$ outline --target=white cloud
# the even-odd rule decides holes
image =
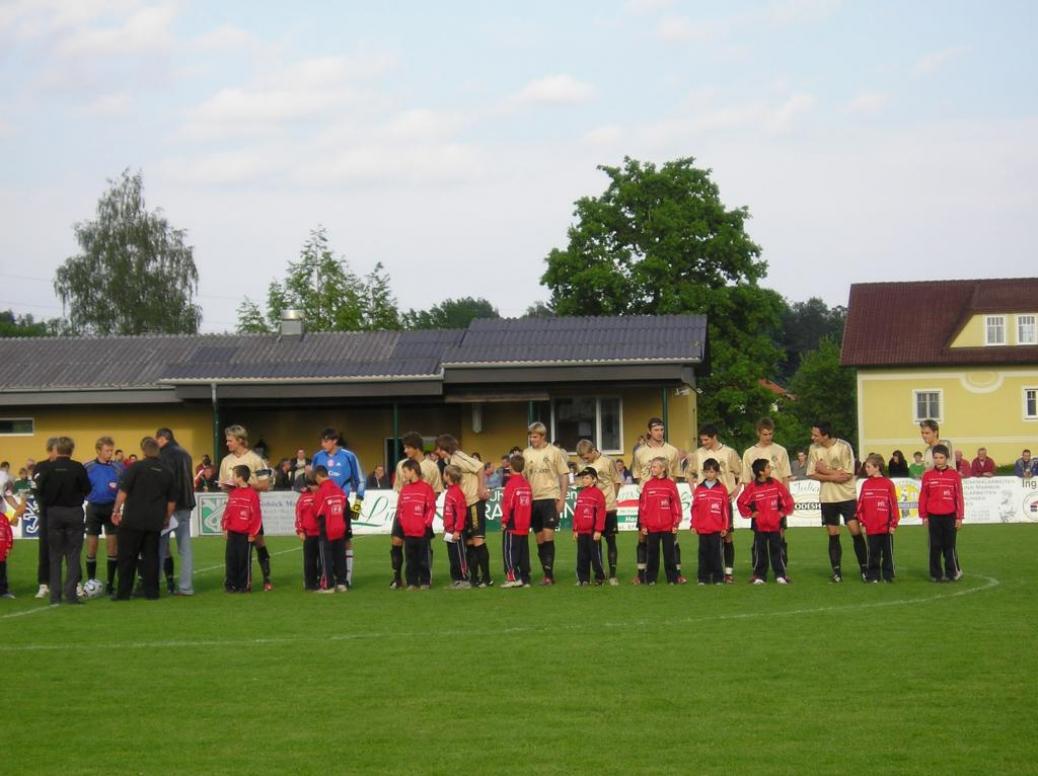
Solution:
[[[842,5],[842,0],[774,0],[765,11],[766,17],[769,21],[781,24],[790,24],[812,22],[821,20],[829,16]]]
[[[584,143],[602,146],[614,145],[624,138],[624,132],[621,127],[613,125],[607,125],[595,128],[585,133],[582,139]]]
[[[559,74],[544,77],[530,81],[517,93],[508,100],[509,104],[517,106],[536,104],[561,105],[571,105],[586,102],[594,96],[595,90],[591,84],[579,80],[568,74]]]
[[[721,33],[723,28],[716,21],[695,21],[683,16],[668,16],[661,20],[657,27],[657,33],[660,38],[667,42],[707,41]]]
[[[811,94],[798,93],[792,95],[775,109],[767,112],[764,118],[764,126],[773,133],[781,133],[790,130],[797,117],[802,114],[811,110],[815,103],[815,99]]]
[[[230,50],[245,49],[260,49],[264,45],[253,34],[239,27],[232,25],[221,25],[197,36],[190,41],[190,45],[195,49],[202,51],[225,52]]]
[[[176,15],[176,9],[171,3],[142,8],[132,13],[120,26],[86,27],[72,31],[58,42],[55,52],[64,57],[82,57],[111,56],[142,53],[153,54],[158,51],[169,49],[174,41],[170,25]]]
[[[733,133],[760,134],[768,136],[785,134],[792,130],[801,116],[813,108],[816,101],[813,95],[806,93],[792,93],[780,101],[765,101],[755,100],[746,102],[716,105],[707,100],[701,107],[695,107],[680,115],[643,125],[635,130],[638,141],[654,148],[688,141],[693,137],[700,139],[710,136],[726,136]]]
[[[628,0],[625,4],[625,9],[631,13],[640,14],[654,13],[668,8],[674,5],[674,0]]]
[[[91,115],[101,117],[106,117],[122,115],[128,111],[130,104],[130,95],[125,92],[120,92],[101,95],[91,101],[84,106],[84,112]]]
[[[913,74],[918,77],[931,75],[937,72],[951,62],[962,57],[971,49],[967,46],[958,46],[944,49],[921,56],[916,62],[913,68]]]
[[[845,104],[845,111],[851,114],[869,116],[878,114],[890,103],[890,95],[885,93],[875,92],[866,92],[858,95]]]
[[[391,119],[387,128],[388,133],[399,139],[427,140],[448,137],[456,133],[464,123],[462,117],[456,114],[436,111],[428,109],[409,109],[401,112]]]

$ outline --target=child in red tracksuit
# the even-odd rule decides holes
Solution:
[[[315,512],[317,484],[310,474],[305,480],[304,490],[299,494],[295,509],[295,532],[303,543],[303,558],[304,590],[314,591],[320,588],[320,533]]]
[[[867,536],[868,556],[866,580],[878,584],[881,574],[884,581],[893,583],[895,572],[893,554],[893,536],[900,519],[900,514],[895,486],[891,480],[883,476],[883,458],[875,453],[867,457],[864,466],[867,477],[862,484],[857,503],[857,514],[859,521],[865,528]]]
[[[13,546],[14,538],[12,525],[16,525],[26,509],[28,503],[24,497],[16,503],[11,495],[4,493],[0,497],[4,499],[4,504],[0,506],[0,598],[12,599],[16,597],[10,592],[7,573],[7,559]],[[45,537],[40,541],[46,541]]]
[[[574,507],[573,518],[573,536],[577,543],[577,586],[585,586],[590,584],[590,572],[593,568],[595,576],[595,585],[602,586],[605,578],[601,555],[601,536],[605,528],[606,514],[606,503],[604,493],[596,486],[598,474],[595,468],[590,466],[583,469],[578,475],[582,485]]]
[[[723,539],[732,529],[731,499],[726,487],[718,480],[720,465],[716,459],[709,458],[702,463],[703,479],[693,493],[691,530],[698,535],[699,543],[698,585],[724,584]]]
[[[431,486],[422,479],[420,464],[411,458],[402,464],[401,475],[405,484],[398,495],[397,516],[404,534],[405,576],[408,590],[412,591],[417,589],[428,590],[431,582],[430,555],[430,534],[436,510],[436,496]]]
[[[258,493],[248,484],[252,473],[248,466],[241,465],[233,467],[234,488],[229,494],[224,510],[221,524],[226,541],[225,556],[225,587],[228,593],[243,593],[251,591],[251,567],[253,543],[262,525],[262,518]]]
[[[444,537],[447,542],[452,589],[466,589],[472,587],[469,576],[465,538],[467,511],[467,504],[465,495],[460,486],[462,473],[459,467],[449,464],[444,470],[443,474],[448,486],[445,491],[443,510]]]
[[[314,513],[318,527],[319,541],[319,560],[321,568],[321,574],[318,593],[327,594],[338,592],[348,592],[347,570],[345,545],[347,533],[347,522],[350,506],[345,493],[330,476],[326,466],[316,466],[312,473],[317,486],[314,502]]]
[[[933,582],[956,581],[963,577],[957,554],[956,539],[964,518],[964,503],[961,479],[956,471],[948,466],[949,452],[947,446],[939,444],[932,448],[934,467],[925,473],[921,482],[918,504],[919,516],[928,527],[930,551],[930,575]],[[941,564],[942,555],[944,560],[943,572]]]
[[[523,474],[526,459],[520,454],[514,454],[509,459],[510,474],[503,493],[501,502],[502,514],[503,551],[506,567],[507,580],[501,587],[506,588],[527,588],[531,587],[530,562],[528,540],[532,511],[533,498],[531,486]]]
[[[667,477],[668,461],[664,458],[654,458],[650,463],[650,478],[643,483],[639,499],[639,518],[642,535],[646,537],[647,554],[646,581],[647,585],[655,585],[658,576],[660,557],[660,548],[662,544],[665,573],[668,584],[677,584],[679,576],[675,556],[675,539],[682,515],[680,496],[675,483]]]
[[[742,492],[737,500],[738,511],[745,518],[755,520],[756,530],[754,541],[754,574],[750,581],[753,585],[766,583],[769,556],[777,583],[785,585],[789,582],[782,552],[781,525],[782,518],[792,513],[795,507],[790,493],[780,481],[771,478],[771,462],[766,459],[757,459],[751,464],[755,479]]]

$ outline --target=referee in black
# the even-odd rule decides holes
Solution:
[[[49,588],[51,604],[67,603],[80,604],[77,592],[81,571],[81,555],[84,538],[85,520],[83,505],[91,487],[86,470],[80,462],[71,460],[75,445],[71,438],[63,436],[55,439],[55,457],[37,477],[37,499],[42,513],[46,514],[46,535],[41,535],[39,541],[47,543],[49,556]],[[62,562],[66,564],[67,576],[62,586]]]
[[[130,600],[139,560],[145,598],[152,600],[159,599],[159,542],[161,532],[169,522],[176,505],[176,492],[173,474],[159,461],[160,448],[155,439],[149,436],[142,439],[140,446],[143,456],[126,471],[121,479],[111,521],[118,527],[118,590],[111,600]]]

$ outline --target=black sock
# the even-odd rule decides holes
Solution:
[[[674,550],[675,564],[680,576],[681,566],[681,555],[680,546],[676,538],[674,544]]]
[[[781,539],[782,555],[783,565],[788,567],[788,544],[784,537]]]
[[[92,579],[96,578],[97,566],[96,556],[92,557],[88,556],[86,560],[87,574],[87,579]]]
[[[734,547],[734,542],[725,542],[723,545],[724,570],[726,574],[731,574],[730,570],[734,568],[734,560],[735,556]]]
[[[469,580],[472,585],[478,585],[479,581],[479,554],[477,548],[473,545],[466,546],[466,560],[469,572]]]
[[[643,542],[639,542],[636,549],[636,554],[637,576],[640,581],[645,582],[646,578],[647,552],[647,545]]]
[[[840,535],[830,535],[829,540],[829,556],[832,569],[834,574],[840,574],[842,555],[842,549]]]
[[[476,548],[478,556],[480,570],[483,582],[488,584],[491,582],[490,569],[490,556],[488,547],[484,544]]]
[[[269,583],[271,578],[270,553],[266,546],[259,546],[257,550],[258,561],[260,566],[263,577],[265,583]]]
[[[542,570],[547,577],[547,573],[545,559],[545,544],[541,543],[537,543],[537,551],[538,559],[542,567]]]
[[[544,569],[545,576],[553,580],[554,576],[553,570],[555,553],[555,547],[553,539],[552,541],[545,541],[542,546],[544,547],[544,559],[542,562]]]
[[[607,545],[607,556],[610,578],[615,578],[617,566],[618,556],[616,536],[612,534],[609,534],[605,537]]]
[[[852,535],[854,550],[862,573],[867,572],[868,558],[868,551],[865,536],[860,533],[856,535]]]
[[[117,566],[118,564],[116,559],[108,558],[107,561],[107,582],[109,588],[114,588],[116,577]]]
[[[172,580],[174,575],[174,564],[173,560],[171,556],[167,556],[164,560],[163,565],[164,574],[168,580]]]
[[[403,548],[395,545],[390,549],[391,565],[395,582],[402,582],[401,574],[403,563]]]

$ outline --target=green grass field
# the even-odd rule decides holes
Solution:
[[[17,542],[9,565],[16,601],[0,601],[0,646],[4,719],[0,773],[342,773],[354,771],[469,774],[508,772],[566,773],[999,774],[1038,773],[1035,547],[1038,525],[966,527],[959,539],[965,578],[955,585],[928,582],[924,530],[906,526],[897,535],[898,580],[894,585],[829,584],[825,535],[819,528],[789,531],[792,586],[747,586],[748,531],[738,533],[737,586],[632,587],[633,535],[621,536],[621,588],[574,588],[571,581],[575,553],[567,535],[559,543],[558,586],[549,589],[448,591],[443,543],[438,543],[432,592],[389,591],[388,537],[359,538],[354,592],[328,597],[301,592],[301,557],[294,539],[272,539],[275,591],[234,597],[222,593],[222,540],[195,540],[197,596],[116,604],[101,598],[81,607],[46,607],[34,599],[35,543]],[[682,535],[686,575],[695,577],[695,539]],[[844,536],[845,568],[854,564],[850,541]],[[499,536],[490,542],[499,571]]]

